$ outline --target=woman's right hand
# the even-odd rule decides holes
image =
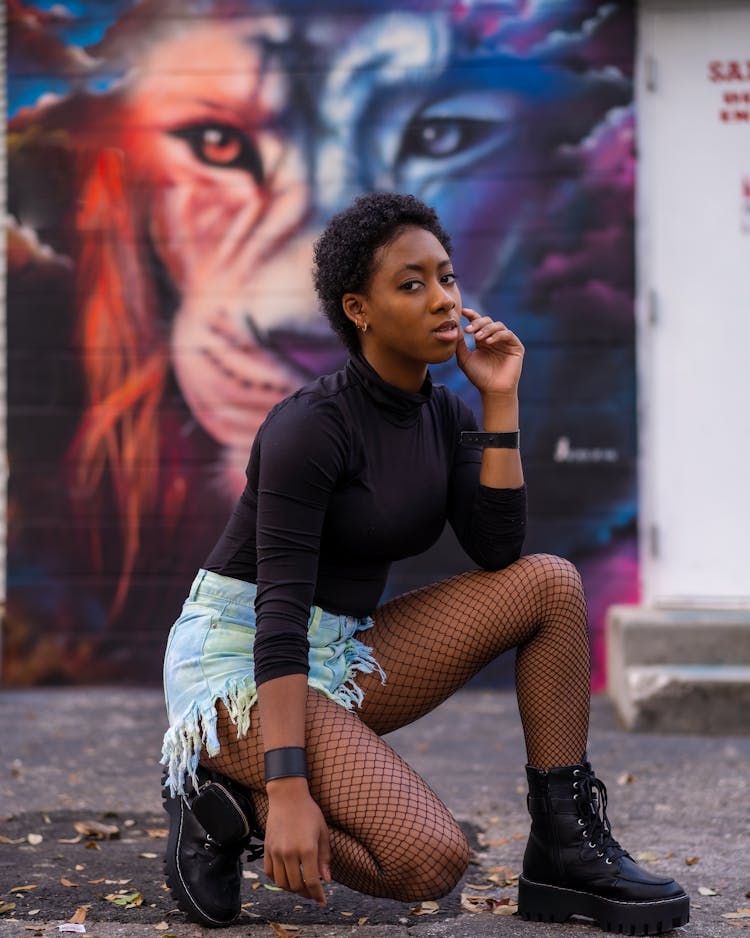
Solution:
[[[275,779],[267,784],[269,807],[265,833],[264,870],[273,882],[282,888],[326,906],[326,897],[320,881],[330,882],[330,845],[327,825],[321,810],[310,794],[306,778],[290,777]]]

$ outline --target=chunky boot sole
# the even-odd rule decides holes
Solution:
[[[662,934],[689,922],[689,897],[685,895],[667,899],[639,902],[622,901],[610,899],[585,892],[533,882],[521,876],[519,880],[518,911],[525,920],[562,923],[575,914],[596,920],[603,930],[614,933],[635,936]]]
[[[187,810],[181,798],[172,798],[168,789],[162,787],[162,801],[171,821],[164,865],[166,882],[172,896],[178,907],[190,921],[213,928],[230,926],[239,919],[239,913],[227,919],[218,919],[207,914],[194,900],[183,878],[177,861],[183,829],[184,813]]]

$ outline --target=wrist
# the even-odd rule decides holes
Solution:
[[[489,432],[512,432],[519,429],[519,406],[517,394],[511,395],[482,395],[483,429]]]
[[[480,396],[482,400],[502,402],[518,402],[518,387],[515,385],[511,388],[500,390],[484,389],[480,389]]]
[[[266,790],[269,800],[297,800],[309,795],[309,788],[307,778],[298,776],[289,776],[271,780],[266,783]]]
[[[518,450],[520,447],[520,430],[514,431],[462,431],[460,434],[460,443],[463,445],[478,445],[485,448],[504,449],[513,449]]]
[[[283,746],[264,751],[264,776],[266,783],[282,778],[291,777],[298,777],[307,778],[306,752],[304,746]]]

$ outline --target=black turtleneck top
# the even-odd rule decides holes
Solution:
[[[359,617],[370,615],[378,603],[392,562],[424,551],[438,539],[448,519],[467,554],[483,569],[500,569],[520,557],[526,521],[525,489],[492,489],[479,484],[481,448],[459,445],[459,431],[477,429],[471,410],[444,386],[432,386],[429,375],[419,393],[408,393],[384,382],[362,357],[356,356],[341,371],[315,380],[273,408],[256,435],[247,469],[247,484],[227,525],[204,567],[220,574],[256,583],[255,684],[288,674],[308,672],[307,624],[313,603],[331,612]]]

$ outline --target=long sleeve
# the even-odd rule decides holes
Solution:
[[[456,398],[456,418],[458,424],[454,460],[449,481],[448,519],[466,553],[483,569],[494,570],[502,569],[520,557],[526,530],[526,487],[497,489],[481,485],[479,481],[482,451],[480,446],[466,446],[459,443],[460,430],[477,430],[476,420],[467,406]]]
[[[257,596],[256,600],[257,630],[254,649],[256,685],[283,675],[308,672],[307,624],[316,586],[321,536],[329,500],[346,463],[346,434],[335,406],[301,397],[293,398],[273,414],[261,431],[257,505]]]

